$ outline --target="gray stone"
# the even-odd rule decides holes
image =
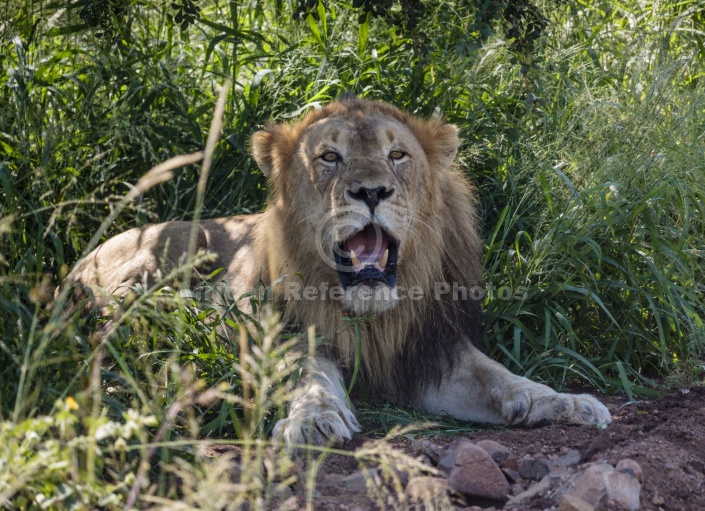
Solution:
[[[621,459],[617,464],[615,468],[618,472],[623,472],[628,473],[635,477],[638,481],[638,482],[643,484],[643,480],[644,478],[642,469],[639,463],[633,460],[629,459]]]
[[[445,456],[438,461],[437,468],[443,472],[449,474],[455,466],[455,462],[457,454],[456,450],[451,449]]]
[[[544,495],[550,491],[556,481],[547,474],[542,480],[534,484],[526,490],[510,498],[508,502],[508,506],[515,506],[525,504],[536,498]]]
[[[527,479],[540,480],[550,472],[550,463],[548,459],[542,456],[533,457],[529,456],[524,456],[518,470],[521,476]]]
[[[340,479],[339,484],[349,490],[358,493],[366,493],[367,489],[367,479],[374,479],[378,474],[378,470],[375,468],[358,471],[353,473]]]
[[[566,494],[561,497],[559,504],[559,511],[595,511],[595,507],[591,504],[587,502],[579,497],[570,494]]]
[[[346,476],[342,474],[332,473],[325,473],[320,475],[316,482],[317,487],[338,486],[340,485],[340,481]]]
[[[513,459],[513,467],[508,467],[516,469],[516,459],[506,447],[492,440],[480,440],[475,444],[485,450],[496,463],[501,467],[506,467],[507,460]]]
[[[510,491],[509,484],[497,465],[485,450],[469,442],[463,442],[458,447],[455,462],[455,466],[451,471],[448,480],[450,487],[466,495],[501,501],[505,501]]]
[[[283,485],[278,485],[274,492],[274,497],[280,500],[284,501],[292,497],[293,497],[293,490],[289,486]]]
[[[589,503],[597,510],[601,510],[606,508],[608,501],[608,497],[605,475],[614,472],[614,468],[610,465],[606,463],[597,463],[589,467],[576,478],[574,488],[568,491],[566,495],[576,496]]]
[[[496,465],[485,450],[470,442],[462,442],[457,446],[456,461],[455,459],[456,466],[461,466],[474,463],[486,462],[490,464],[494,467],[496,467]]]
[[[618,504],[622,507],[630,511],[637,511],[640,507],[640,495],[641,485],[636,477],[629,473],[616,471],[606,474],[606,487],[609,500]]]
[[[501,468],[505,468],[514,470],[518,470],[518,462],[517,458],[513,455],[509,457],[502,463]]]
[[[417,454],[422,454],[428,457],[434,466],[438,463],[441,458],[445,456],[448,449],[440,446],[431,442],[427,440],[424,440],[417,445],[416,450]]]
[[[551,462],[552,468],[568,468],[576,465],[580,462],[582,457],[581,453],[578,450],[572,449],[566,453]]]
[[[411,476],[409,472],[398,467],[391,468],[391,478],[397,478],[399,483],[402,487],[406,487],[409,481]],[[388,483],[395,484],[390,481],[384,481]]]
[[[526,490],[525,489],[522,485],[518,484],[513,484],[511,487],[511,494],[514,496],[518,495],[524,492]]]
[[[458,450],[461,446],[466,444],[473,445],[473,443],[466,440],[460,440],[451,447],[445,450],[444,455],[438,460],[437,464],[437,468],[447,474],[449,474],[455,466],[455,461],[457,456]]]
[[[637,511],[640,507],[640,495],[641,485],[638,478],[641,471],[639,465],[631,460],[625,460],[620,466],[619,471],[607,463],[597,463],[586,468],[575,480],[573,488],[568,491],[566,495],[577,497],[589,503],[598,511],[610,507],[616,504],[622,508],[631,511]]]
[[[501,468],[502,473],[504,474],[509,483],[516,483],[520,481],[521,477],[518,471],[508,468]]]

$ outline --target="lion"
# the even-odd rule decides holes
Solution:
[[[608,409],[592,395],[562,393],[513,373],[481,352],[482,322],[480,302],[472,291],[483,286],[481,263],[483,245],[479,236],[475,189],[453,163],[459,146],[459,128],[435,117],[426,121],[387,104],[347,96],[288,124],[271,124],[251,137],[251,153],[271,186],[269,203],[263,213],[200,221],[197,245],[218,258],[214,265],[225,269],[217,278],[238,296],[274,282],[274,295],[286,323],[302,330],[311,325],[326,338],[314,357],[307,357],[286,417],[275,423],[273,436],[289,445],[342,443],[361,429],[350,406],[346,389],[359,356],[356,385],[365,396],[477,423],[534,426],[552,422],[605,425],[612,421]],[[141,279],[164,272],[187,253],[192,222],[169,222],[132,229],[107,240],[78,264],[67,277],[72,284],[90,287],[104,296],[121,295]],[[345,318],[361,318],[356,328],[340,328]]]

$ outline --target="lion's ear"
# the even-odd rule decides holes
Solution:
[[[459,145],[459,130],[455,125],[449,124],[439,124],[434,127],[434,141],[429,157],[438,169],[446,169],[451,166],[455,158]]]
[[[273,170],[273,162],[274,158],[272,153],[274,140],[274,134],[268,130],[255,132],[251,138],[251,152],[259,167],[266,177],[270,178]]]

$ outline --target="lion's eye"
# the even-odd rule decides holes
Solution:
[[[329,151],[324,153],[321,157],[324,161],[329,162],[333,162],[337,161],[339,158],[339,154],[333,151]]]
[[[396,150],[394,150],[389,153],[390,158],[394,159],[392,160],[397,160],[401,159],[406,155],[404,152]]]

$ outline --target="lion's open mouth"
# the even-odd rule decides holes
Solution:
[[[369,224],[339,245],[339,250],[334,250],[339,278],[344,289],[366,281],[381,282],[393,288],[395,284],[398,252],[398,242],[383,230],[378,224]]]

